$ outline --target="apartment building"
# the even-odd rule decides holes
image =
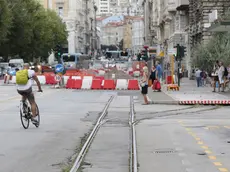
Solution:
[[[190,0],[189,3],[189,21],[190,19],[189,27],[189,31],[191,50],[195,48],[197,44],[202,43],[206,43],[210,38],[211,34],[212,33],[208,31],[209,26],[210,28],[209,14],[213,12],[212,11],[216,10],[217,17],[219,17],[222,15],[229,9],[230,5],[230,1],[228,0],[225,1],[221,0],[207,0],[209,1],[203,0],[198,0],[200,1],[194,0]]]
[[[144,44],[144,38],[143,40],[144,34],[144,17],[135,17],[134,19],[133,17],[132,26],[132,49],[134,54],[136,54],[143,48]]]
[[[97,16],[103,16],[126,15],[130,16],[141,15],[143,12],[141,5],[141,3],[139,4],[138,0],[137,1],[131,0],[96,0],[96,6],[97,4],[99,10],[98,11]]]
[[[173,55],[174,47],[178,44],[188,47],[189,41],[188,37],[189,21],[189,0],[153,0],[149,1],[145,0],[143,2],[143,6],[145,9],[145,33],[144,37],[145,41],[145,44],[151,46],[157,44],[158,50],[158,56],[163,57],[164,63],[167,66],[169,66],[171,57]],[[189,64],[190,60],[186,55],[182,63],[185,69],[189,69]]]
[[[87,53],[92,50],[91,43],[91,37],[93,36],[93,32],[96,32],[96,28],[95,23],[97,22],[93,22],[95,19],[95,14],[94,1],[92,0],[77,0],[79,1],[73,0],[39,0],[40,2],[45,8],[55,10],[60,17],[62,18],[64,23],[66,23],[68,34],[68,52],[70,53],[81,52]]]
[[[123,21],[121,22],[110,22],[105,25],[101,28],[101,44],[106,45],[119,45],[120,41],[124,38],[124,30],[125,26]]]

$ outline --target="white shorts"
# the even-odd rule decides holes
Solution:
[[[219,77],[219,80],[220,84],[224,84],[224,79]]]

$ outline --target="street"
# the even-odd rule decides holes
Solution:
[[[0,171],[9,172],[39,172],[44,171],[51,172],[70,171],[74,162],[103,109],[111,96],[114,96],[112,101],[108,108],[108,112],[90,146],[80,166],[79,170],[85,172],[128,172],[130,167],[130,128],[129,124],[130,112],[130,97],[134,98],[135,121],[137,148],[138,171],[143,172],[151,172],[155,171],[168,172],[224,172],[229,171],[230,167],[229,161],[230,155],[230,128],[229,107],[225,106],[192,106],[170,105],[142,105],[143,99],[139,91],[133,91],[129,90],[121,91],[106,91],[54,89],[52,86],[43,86],[44,93],[35,93],[36,100],[40,110],[41,120],[40,128],[36,128],[31,124],[29,129],[26,130],[22,127],[19,114],[19,107],[20,96],[18,96],[14,85],[0,85],[0,98]],[[149,97],[157,99],[171,99],[165,95],[151,92]]]

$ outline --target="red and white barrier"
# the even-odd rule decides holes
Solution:
[[[188,100],[184,101],[179,101],[179,104],[182,105],[230,105],[230,100]]]
[[[116,83],[116,90],[127,90],[128,88],[128,81],[125,79],[118,79]]]

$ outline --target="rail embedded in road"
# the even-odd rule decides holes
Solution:
[[[76,172],[81,169],[81,167],[83,163],[83,159],[84,159],[88,156],[90,148],[95,144],[93,143],[92,145],[92,143],[96,138],[97,140],[97,136],[96,136],[101,127],[106,123],[113,119],[107,120],[105,120],[106,115],[107,117],[108,110],[112,101],[113,101],[114,96],[111,96],[111,97],[107,103],[101,114],[98,119],[92,131],[87,139],[74,163],[70,172]],[[127,161],[129,156],[129,166],[127,166],[127,171],[133,172],[137,172],[138,169],[137,164],[137,149],[136,140],[135,125],[135,121],[134,103],[132,95],[130,98],[130,114],[129,118],[130,138],[130,152],[128,156],[127,157]]]
[[[85,157],[86,153],[90,146],[93,140],[93,139],[95,136],[101,125],[102,120],[104,119],[107,113],[108,108],[114,97],[115,96],[111,96],[103,110],[100,116],[97,121],[97,122],[89,136],[87,140],[83,146],[77,158],[74,163],[74,164],[71,169],[70,172],[77,172],[77,171],[79,168],[81,164],[84,157]]]
[[[135,120],[134,103],[133,97],[131,95],[130,100],[130,123],[129,121],[130,126],[131,134],[130,132],[131,136],[131,140],[130,153],[130,172],[136,172],[138,171],[137,160],[137,151],[136,138],[135,123],[134,119]]]

